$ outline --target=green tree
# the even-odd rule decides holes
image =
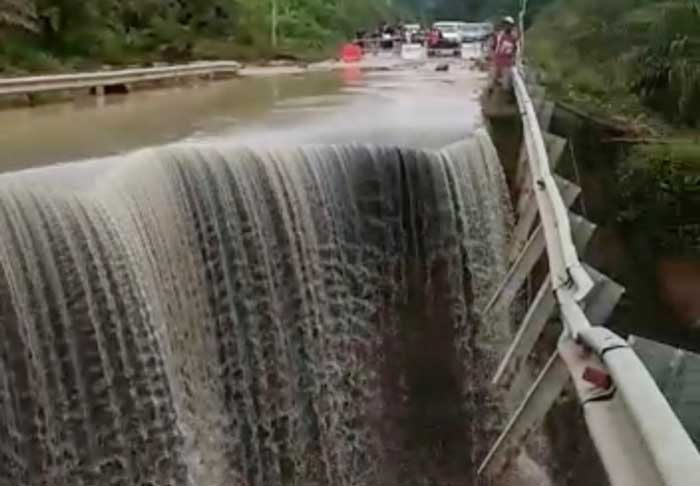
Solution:
[[[208,57],[234,57],[242,53],[242,47],[261,54],[270,54],[275,50],[270,46],[273,0],[0,0],[0,25],[37,32],[31,39],[17,37],[16,41],[30,49],[39,49],[48,56],[61,59],[88,59],[97,62],[128,62],[133,59],[156,59],[166,52],[186,55],[196,49],[196,55]],[[277,7],[277,32],[279,39],[278,49],[287,51],[320,50],[351,36],[357,28],[374,26],[379,19],[391,20],[414,17],[417,0],[378,1],[374,0],[274,0]],[[26,49],[14,49],[20,58],[26,54]],[[0,45],[0,59],[4,48]],[[13,63],[18,59],[12,54]]]
[[[693,126],[700,124],[700,3],[695,0],[557,0],[537,18],[530,40],[531,54],[537,62],[543,66],[550,76],[571,91],[596,96],[636,96],[640,102],[662,114],[670,121]]]

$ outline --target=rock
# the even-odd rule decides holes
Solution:
[[[501,479],[495,483],[499,486],[551,486],[553,482],[543,467],[538,464],[525,452],[521,452],[514,463]]]
[[[700,261],[689,258],[662,258],[657,265],[658,293],[661,300],[671,312],[673,318],[682,324],[692,328],[700,328],[700,301],[698,297],[700,293]]]

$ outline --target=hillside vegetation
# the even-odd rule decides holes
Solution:
[[[42,71],[82,68],[102,64],[121,64],[137,62],[186,60],[190,58],[216,58],[257,59],[289,54],[300,56],[311,54],[319,56],[355,31],[360,26],[373,25],[380,19],[399,18],[404,10],[400,1],[390,2],[371,0],[245,0],[0,0],[0,66],[1,70]],[[278,43],[273,46],[271,31],[274,4],[276,8]]]
[[[700,121],[700,3],[689,0],[567,0],[555,3],[541,13],[529,33],[528,56],[545,71],[549,85],[568,98],[596,104],[599,110],[641,115],[643,107],[661,115],[668,123],[696,127]]]
[[[628,145],[618,169],[620,220],[631,231],[644,238],[659,251],[700,255],[700,147],[697,130],[700,124],[700,2],[689,0],[561,0],[551,3],[536,19],[527,36],[526,56],[542,70],[550,93],[582,110],[611,119],[629,130],[631,139],[640,142]]]
[[[106,64],[125,64],[185,60],[189,58],[234,58],[240,60],[257,60],[283,55],[302,57],[321,57],[335,51],[339,43],[352,37],[357,28],[371,29],[381,21],[421,21],[425,23],[437,18],[471,20],[477,21],[503,14],[516,15],[520,0],[0,0],[0,72],[47,71],[84,69]],[[273,11],[276,12],[278,42],[274,46],[272,37]],[[549,0],[530,0],[533,11]]]

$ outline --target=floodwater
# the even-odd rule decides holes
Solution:
[[[250,78],[192,88],[139,94],[100,106],[70,105],[3,113],[2,157],[6,170],[86,157],[85,163],[62,164],[0,175],[0,391],[0,484],[248,486],[317,485],[352,486],[424,486],[428,484],[476,484],[476,467],[493,442],[501,409],[486,385],[498,349],[511,339],[510,311],[479,315],[506,274],[510,209],[507,188],[495,148],[485,130],[474,130],[480,122],[476,95],[484,77],[456,62],[446,74],[428,65],[365,74],[356,70],[287,77]],[[142,150],[136,148],[178,141],[188,142]]]
[[[470,68],[466,62],[453,61],[448,72],[436,72],[434,63],[407,66],[389,71],[366,72],[355,68],[326,72],[313,72],[295,75],[255,76],[190,86],[109,96],[102,106],[94,98],[84,97],[74,102],[0,111],[0,171],[5,172],[75,160],[115,155],[145,147],[183,141],[209,141],[213,139],[263,146],[308,143],[333,143],[366,142],[435,148],[463,139],[481,123],[477,94],[484,84],[484,75]]]

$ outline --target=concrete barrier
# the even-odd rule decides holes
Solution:
[[[463,43],[461,46],[461,57],[466,60],[471,59],[476,59],[484,57],[484,53],[482,45],[480,42],[474,42],[472,43]]]
[[[401,58],[405,60],[417,60],[415,61],[423,60],[427,58],[427,50],[425,46],[421,44],[403,44],[401,48]]]

